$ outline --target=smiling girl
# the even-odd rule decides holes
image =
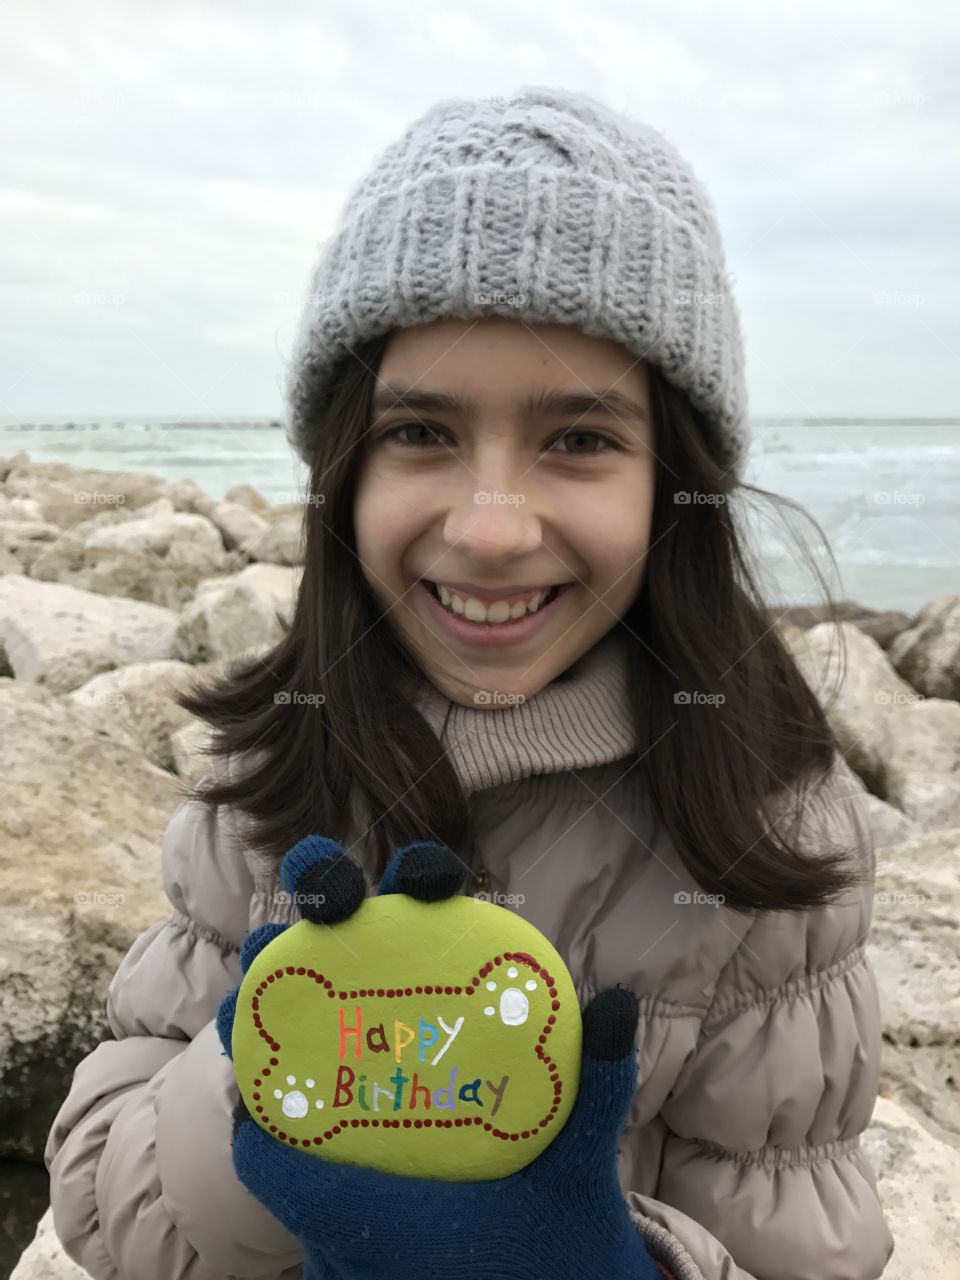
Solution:
[[[607,1188],[604,1212],[630,1210],[620,1276],[641,1276],[649,1259],[674,1280],[876,1280],[894,1248],[860,1139],[877,1096],[881,1031],[876,987],[867,952],[874,866],[865,790],[837,749],[825,717],[766,612],[739,524],[748,428],[740,330],[712,205],[687,163],[661,134],[580,93],[530,87],[510,97],[439,102],[386,148],[350,195],[312,276],[289,378],[290,438],[309,468],[303,577],[288,634],[273,651],[248,662],[182,703],[214,728],[211,770],[170,819],[162,855],[172,914],[137,940],[112,982],[107,1012],[114,1036],[80,1064],[46,1147],[56,1228],[69,1253],[97,1277],[299,1277],[304,1250],[233,1175],[229,1121],[237,1090],[213,1023],[220,1001],[240,977],[239,949],[249,928],[299,918],[277,879],[283,853],[309,832],[340,839],[376,886],[392,850],[417,838],[442,842],[470,867],[476,892],[509,903],[552,941],[571,972],[581,1004],[618,982],[637,997],[636,1086]],[[418,1275],[557,1277],[572,1274],[561,1231],[520,1256],[506,1218],[487,1227],[488,1257],[421,1255]],[[345,1274],[367,1274],[362,1244]],[[356,1238],[373,1240],[374,1210]]]

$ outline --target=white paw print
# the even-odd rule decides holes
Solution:
[[[286,1117],[299,1119],[305,1117],[309,1112],[310,1104],[308,1099],[302,1090],[296,1088],[286,1092],[277,1087],[274,1091],[274,1097],[281,1101],[281,1109]],[[295,1076],[289,1074],[286,1078],[286,1083],[291,1086],[296,1085],[297,1081]],[[305,1079],[304,1088],[312,1089],[316,1083],[313,1079]],[[315,1108],[320,1109],[324,1107],[324,1101],[317,1098],[314,1102]]]
[[[529,1002],[527,996],[518,987],[510,986],[502,991],[499,1002],[499,1013],[501,1020],[505,1025],[514,1026],[522,1025],[527,1019],[529,1014]],[[506,972],[508,978],[515,979],[520,975],[516,967],[510,966]],[[526,990],[531,992],[537,989],[536,980],[530,979],[524,983]],[[497,991],[497,983],[491,980],[486,983],[487,990],[493,992]],[[489,1016],[495,1015],[497,1010],[491,1005],[484,1008],[484,1013]]]

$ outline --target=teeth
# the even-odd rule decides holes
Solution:
[[[487,603],[472,597],[464,598],[457,594],[449,591],[445,586],[437,584],[438,590],[442,604],[453,612],[475,622],[484,622],[494,624],[520,618],[529,613],[536,612],[554,588],[549,588],[537,593],[527,601],[519,600],[512,604],[505,600],[494,601]]]

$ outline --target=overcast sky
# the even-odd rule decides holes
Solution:
[[[960,14],[948,3],[737,3],[488,0],[468,6],[353,0],[348,4],[270,3],[6,0],[0,52],[0,416],[282,416],[282,374],[310,265],[346,191],[379,150],[435,100],[456,95],[507,94],[523,84],[553,84],[585,90],[663,130],[691,162],[716,205],[745,333],[750,409],[754,415],[960,415],[960,118],[957,65]]]

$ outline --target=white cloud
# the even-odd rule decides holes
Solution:
[[[687,0],[643,6],[611,1],[518,4],[501,0],[458,10],[416,0],[394,11],[368,0],[326,11],[288,2],[261,6],[129,2],[33,5],[17,0],[6,8],[6,39],[0,50],[4,176],[0,190],[0,230],[6,250],[0,286],[2,414],[205,413],[279,416],[282,369],[317,243],[330,233],[342,198],[377,153],[433,101],[450,96],[507,93],[522,84],[550,83],[583,89],[663,130],[690,160],[716,203],[746,335],[751,403],[756,413],[956,413],[960,379],[956,235],[960,186],[955,58],[960,17],[945,4],[810,3],[773,9],[756,1],[716,7]]]

